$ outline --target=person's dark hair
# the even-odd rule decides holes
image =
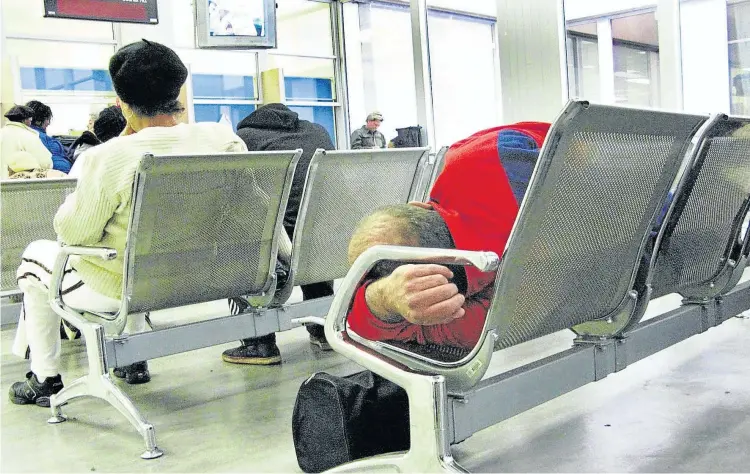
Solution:
[[[182,112],[184,108],[178,101],[180,90],[187,78],[187,69],[177,54],[171,49],[161,44],[143,39],[144,40],[127,45],[118,50],[112,57],[109,64],[109,70],[116,93],[136,114],[147,117],[152,117],[163,114],[172,115]]]
[[[419,247],[432,248],[455,249],[455,244],[444,220],[436,211],[425,209],[410,205],[392,205],[379,208],[362,221],[366,226],[366,221],[371,218],[380,218],[384,216],[390,218],[392,223],[399,228],[393,229],[409,240],[417,242]],[[404,264],[404,262],[388,261],[381,261],[372,268],[369,274],[371,278],[380,278],[390,275],[395,269]],[[464,273],[460,270],[460,266],[448,265],[455,274]]]
[[[93,126],[93,131],[97,138],[103,143],[120,135],[126,126],[126,120],[119,106],[110,106],[101,111]]]
[[[21,105],[15,105],[4,115],[9,121],[14,122],[22,122],[28,119],[33,117],[33,110],[27,106]]]
[[[50,107],[43,103],[35,100],[27,102],[26,106],[33,110],[32,124],[36,126],[41,127],[46,120],[51,120],[53,115]]]

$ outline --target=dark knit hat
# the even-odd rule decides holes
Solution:
[[[171,49],[161,44],[143,39],[144,40],[127,45],[118,50],[112,57],[109,64],[109,70],[115,90],[120,99],[132,108],[136,113],[147,116],[175,113],[182,109],[177,101],[181,86],[185,83],[188,73],[187,69],[177,54]]]
[[[7,119],[13,122],[22,122],[27,119],[33,117],[33,110],[29,107],[21,105],[15,105],[4,115]]]
[[[121,134],[126,125],[126,120],[120,108],[116,106],[110,106],[110,107],[103,109],[94,123],[93,128],[94,133],[101,142],[105,142]]]

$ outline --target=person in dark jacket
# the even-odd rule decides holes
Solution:
[[[88,149],[108,141],[120,135],[125,128],[126,124],[126,120],[119,106],[113,105],[102,110],[98,115],[92,126],[93,131],[86,130],[70,147],[68,151],[68,157],[71,162],[75,163],[80,155]],[[74,165],[71,169],[71,175],[81,167]]]
[[[303,149],[302,154],[296,168],[284,220],[284,227],[291,240],[293,234],[308,168],[316,149],[334,150],[334,146],[328,133],[322,126],[299,118],[297,114],[282,104],[275,103],[263,106],[252,113],[238,124],[237,134],[245,143],[249,151],[282,150]],[[281,363],[280,353],[276,344],[275,333],[264,336],[242,340],[240,347],[224,351],[222,358],[225,362],[255,365],[272,365]],[[305,300],[333,295],[332,281],[301,286]],[[310,341],[324,350],[330,350],[322,326],[308,324],[307,329],[310,335]],[[244,298],[231,298],[230,309],[233,314],[237,314],[245,310],[249,305]]]
[[[42,142],[52,155],[53,165],[53,169],[58,170],[64,173],[69,173],[72,164],[67,158],[65,148],[59,140],[49,136],[46,132],[47,128],[51,122],[53,117],[51,108],[45,104],[35,100],[32,100],[25,105],[32,109],[34,114],[32,118],[32,123],[31,128],[38,132]]]

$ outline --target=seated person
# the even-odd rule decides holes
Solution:
[[[490,251],[502,255],[532,173],[539,151],[550,124],[527,122],[485,130],[453,145],[446,155],[446,163],[432,190],[428,203],[413,203],[383,208],[362,220],[350,241],[349,258],[351,263],[367,249],[375,245],[394,245],[461,249],[476,251]],[[472,349],[479,338],[493,293],[495,273],[482,273],[472,267],[448,267],[431,264],[404,264],[380,262],[356,294],[347,322],[353,331],[369,340],[388,340],[450,346],[463,349]]]
[[[33,115],[33,110],[25,106],[13,106],[5,115],[9,122],[0,130],[0,157],[1,179],[6,179],[18,173],[24,173],[33,172],[37,174],[41,173],[45,175],[52,167],[51,153],[47,150],[39,139],[38,133],[30,127]]]
[[[290,240],[292,238],[310,162],[317,149],[333,150],[335,148],[327,131],[320,125],[299,118],[298,114],[282,104],[268,104],[256,110],[238,124],[237,134],[243,140],[250,151],[273,150],[303,150],[295,171],[284,219],[284,228]],[[239,347],[224,351],[222,355],[223,360],[230,363],[257,365],[272,365],[281,363],[281,356],[276,342],[275,333],[263,336],[244,339]],[[332,281],[301,286],[304,300],[308,300],[333,295]],[[311,343],[325,350],[331,350],[326,340],[323,327],[318,325],[306,325]],[[243,297],[230,298],[229,306],[232,314],[239,314],[250,306]],[[289,271],[280,264],[277,273],[280,288],[285,281],[281,273]]]
[[[117,258],[109,261],[85,257],[71,259],[62,286],[65,303],[74,308],[104,312],[114,312],[119,308],[122,289],[123,261],[135,175],[142,156],[148,152],[156,155],[235,152],[247,151],[244,143],[229,128],[213,123],[180,124],[176,117],[185,110],[177,99],[187,76],[187,69],[175,52],[161,44],[143,40],[123,47],[114,54],[109,63],[109,70],[118,99],[127,122],[123,135],[88,151],[82,167],[75,192],[69,195],[55,216],[54,227],[60,240],[67,244],[111,248],[117,250]],[[50,272],[59,250],[58,243],[50,241],[35,241],[25,251],[17,274],[19,287],[24,293],[23,307],[14,345],[13,352],[23,358],[28,348],[31,358],[31,369],[25,381],[16,382],[9,388],[12,403],[50,406],[50,396],[64,388],[60,373],[60,317],[51,309],[48,299]],[[146,362],[139,362],[115,372],[131,383],[142,383],[150,380]],[[130,316],[125,332],[134,333],[145,330],[145,316]]]
[[[126,121],[119,106],[111,106],[102,110],[92,124],[92,131],[87,130],[83,132],[81,136],[73,142],[68,152],[68,159],[74,163],[68,176],[77,177],[80,171],[82,165],[82,161],[78,161],[79,156],[85,151],[93,147],[106,142],[120,135],[126,127]]]
[[[69,173],[72,164],[67,158],[64,145],[59,140],[48,135],[46,131],[52,120],[53,116],[51,108],[45,104],[35,100],[32,100],[25,105],[32,109],[34,113],[31,126],[39,134],[39,138],[52,155],[53,169],[66,173]]]

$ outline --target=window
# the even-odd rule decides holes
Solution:
[[[359,114],[351,117],[352,129],[363,127],[367,113],[377,110],[383,114],[384,120],[380,130],[388,141],[396,136],[396,128],[408,127],[418,124],[410,17],[408,7],[378,2],[359,5],[359,16],[361,56],[362,67],[361,76],[364,107]],[[349,77],[354,80],[354,74]]]
[[[570,98],[580,98],[596,102],[600,101],[600,84],[598,38],[596,22],[587,23],[567,26],[567,55],[569,90]]]
[[[750,2],[741,2],[727,5],[728,14],[729,64],[731,101],[731,113],[739,115],[750,115]]]
[[[256,109],[257,100],[254,80],[253,76],[205,74],[192,74],[195,122],[220,122],[231,124],[235,131],[239,122]]]
[[[446,13],[430,10],[428,14],[428,27],[435,130],[435,142],[437,146],[449,145],[480,130],[497,125],[497,108],[495,68],[494,31],[494,21],[458,14]]]
[[[47,131],[53,135],[64,135],[81,132],[87,128],[90,117],[115,102],[115,95],[107,69],[109,59],[114,51],[114,45],[100,44],[69,43],[58,41],[34,41],[18,39],[8,39],[5,44],[7,56],[11,58],[11,64],[17,65],[21,88],[20,96],[13,98],[20,103],[25,103],[31,100],[38,100],[50,106],[53,113],[53,120]]]
[[[334,101],[334,91],[332,79],[303,77],[289,77],[285,76],[284,80],[287,103],[288,107],[299,115],[303,119],[323,126],[329,134],[335,147],[336,144],[334,110],[332,105]]]
[[[612,19],[611,23],[613,43],[615,102],[639,106],[654,107],[659,107],[659,68],[658,27],[654,11],[641,14]]]

